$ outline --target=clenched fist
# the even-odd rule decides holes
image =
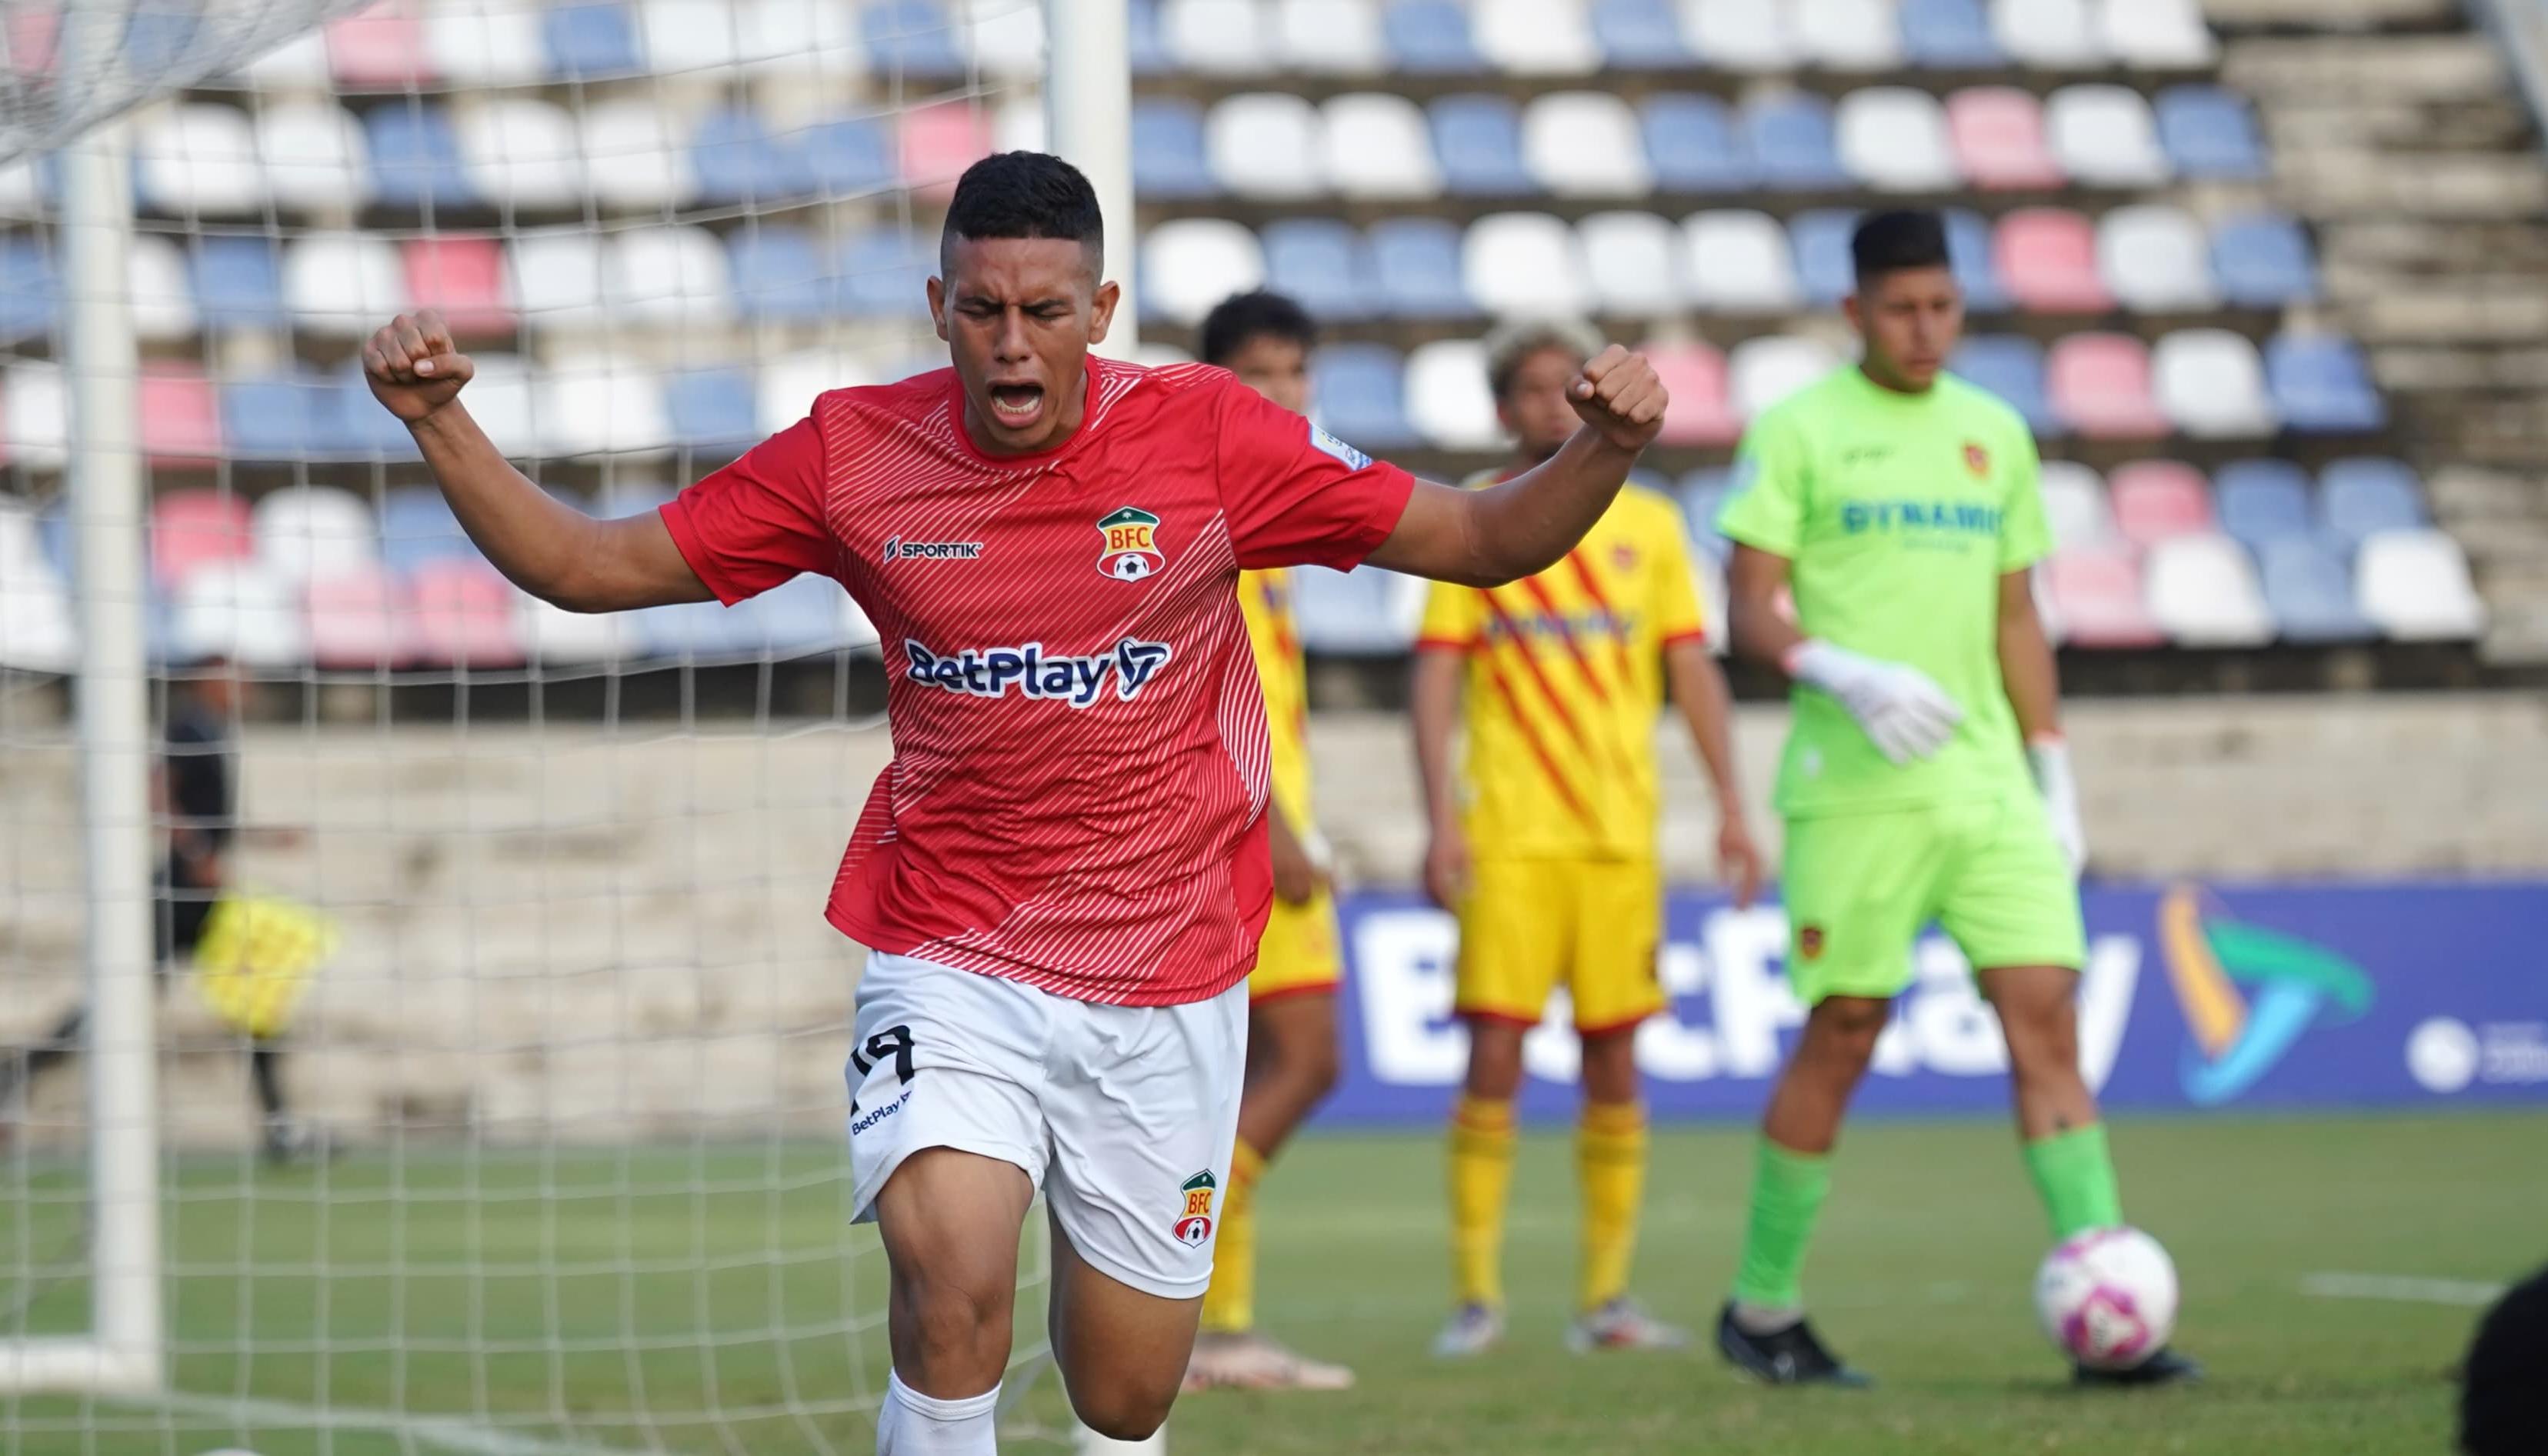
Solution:
[[[367,339],[362,355],[366,378],[376,398],[395,415],[409,424],[417,423],[451,402],[475,373],[471,359],[457,351],[447,325],[438,312],[427,308],[412,315],[401,314]]]
[[[1615,448],[1631,452],[1640,451],[1657,438],[1670,398],[1657,373],[1645,358],[1613,343],[1585,365],[1581,374],[1568,386],[1568,399],[1579,416]]]

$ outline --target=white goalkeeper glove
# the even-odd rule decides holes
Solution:
[[[1930,677],[1912,667],[1867,657],[1823,641],[1808,639],[1789,650],[1783,661],[1790,678],[1832,695],[1852,714],[1878,750],[1895,765],[1931,757],[1950,740],[1962,715],[1961,710]]]
[[[2087,858],[2087,847],[2074,776],[2064,740],[2056,734],[2031,739],[2027,747],[2028,760],[2053,834],[2075,879],[2083,868]]]

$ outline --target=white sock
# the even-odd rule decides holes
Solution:
[[[892,1373],[877,1423],[877,1456],[996,1456],[995,1409],[1001,1386],[971,1398],[940,1399],[916,1393]]]
[[[1804,1313],[1801,1308],[1762,1306],[1738,1301],[1733,1304],[1733,1319],[1736,1325],[1745,1332],[1754,1335],[1770,1335],[1789,1327],[1801,1321]]]

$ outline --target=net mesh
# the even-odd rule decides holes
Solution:
[[[466,403],[534,481],[601,514],[637,511],[803,413],[819,389],[894,378],[932,363],[922,297],[938,211],[960,168],[991,146],[1039,143],[1043,20],[1036,0],[471,0],[371,6],[145,1],[109,26],[119,45],[94,72],[50,66],[55,8],[9,5],[5,148],[44,148],[128,106],[136,214],[127,297],[141,348],[154,715],[165,744],[151,854],[162,870],[161,1122],[171,1395],[152,1402],[29,1393],[0,1396],[0,1442],[10,1452],[823,1452],[867,1450],[886,1366],[884,1266],[869,1229],[849,1227],[841,1081],[858,955],[818,917],[846,832],[887,751],[873,633],[832,584],[805,579],[749,604],[579,618],[514,593],[472,549],[354,364],[361,337],[399,309],[439,307],[479,366]],[[35,154],[0,175],[0,944],[8,1145],[0,1157],[0,1342],[79,1334],[89,1323],[84,1090],[77,1070],[83,903],[70,673],[75,666],[56,167]],[[1045,1253],[1029,1233],[1011,1431],[1056,1435],[1058,1396],[1036,1383]],[[270,1073],[285,1105],[273,1118],[254,1089]]]

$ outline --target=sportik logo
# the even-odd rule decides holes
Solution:
[[[2158,911],[2158,936],[2172,986],[2191,1035],[2180,1067],[2181,1086],[2189,1099],[2202,1107],[2221,1104],[2238,1097],[2275,1065],[2302,1034],[2315,1025],[2347,1023],[2361,1016],[2374,999],[2370,980],[2360,968],[2325,949],[2301,940],[2230,920],[2207,907],[2198,887],[2178,884],[2162,897]]]

